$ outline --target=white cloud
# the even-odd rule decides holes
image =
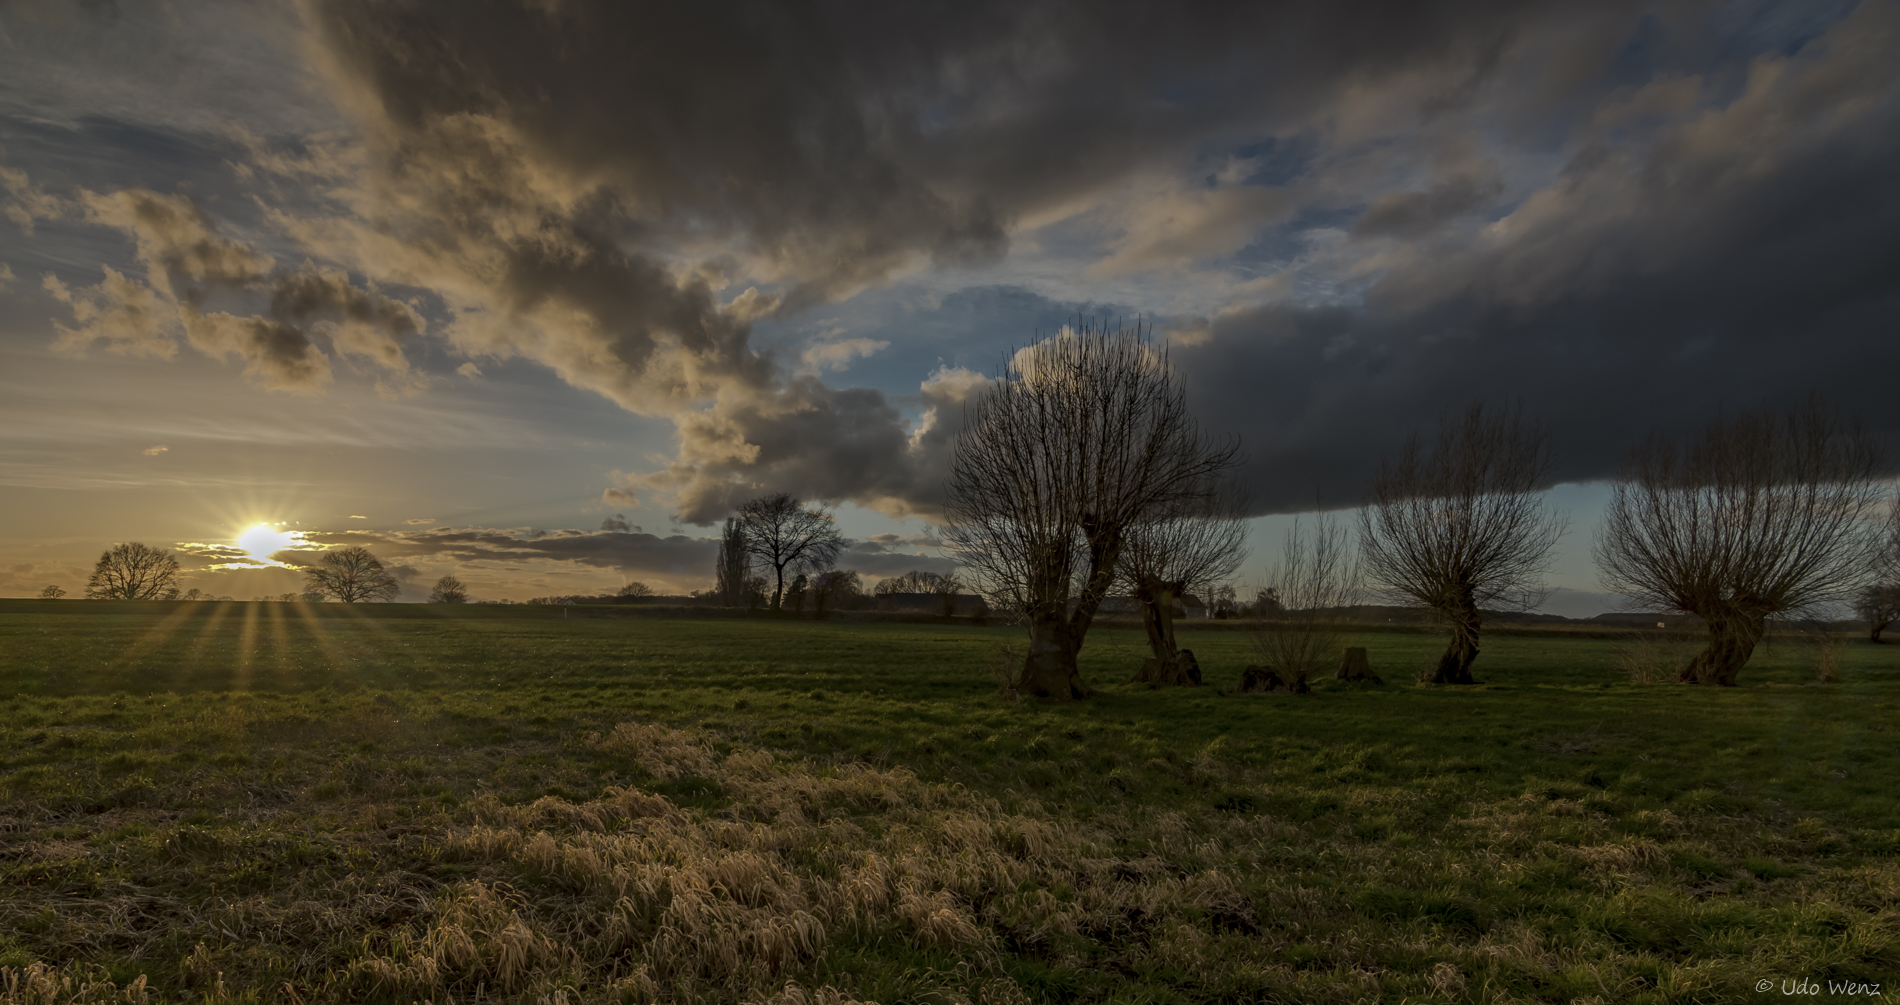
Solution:
[[[853,359],[867,357],[890,346],[890,341],[859,337],[817,343],[806,348],[801,356],[805,371],[818,372],[825,370],[841,371],[847,368]]]

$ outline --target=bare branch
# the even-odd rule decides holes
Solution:
[[[1311,675],[1340,658],[1345,638],[1337,626],[1343,610],[1360,602],[1363,592],[1359,560],[1351,547],[1347,531],[1329,516],[1321,515],[1309,529],[1298,519],[1285,536],[1281,558],[1262,593],[1277,602],[1278,611],[1257,603],[1250,636],[1263,664],[1296,692],[1306,692]]]
[[[1396,457],[1384,458],[1372,484],[1370,504],[1361,513],[1360,533],[1366,577],[1378,596],[1390,602],[1423,605],[1449,621],[1453,639],[1433,679],[1442,683],[1471,683],[1470,667],[1477,654],[1482,608],[1534,609],[1545,597],[1542,579],[1566,521],[1546,506],[1538,494],[1551,464],[1549,434],[1543,427],[1525,422],[1517,409],[1487,414],[1482,404],[1473,404],[1460,418],[1443,420],[1436,446],[1428,453],[1414,435]]]
[[[1237,447],[1208,439],[1187,412],[1184,392],[1163,354],[1150,349],[1139,329],[1111,331],[1082,327],[1020,351],[1005,366],[1000,380],[971,407],[953,451],[945,541],[998,609],[1021,613],[1032,638],[1024,669],[1023,689],[1039,696],[1080,697],[1089,693],[1076,674],[1075,655],[1116,573],[1120,555],[1134,526],[1202,492],[1208,480],[1233,464]]]
[[[786,571],[813,571],[830,568],[843,549],[844,542],[832,516],[817,508],[805,509],[798,499],[786,493],[777,493],[749,501],[740,507],[737,519],[743,527],[745,549],[760,565],[773,571],[775,582],[771,600],[772,608],[777,611],[782,604]]]
[[[89,599],[124,599],[128,600],[175,599],[178,594],[176,580],[180,565],[171,552],[135,542],[116,545],[102,554],[87,584],[86,595]]]
[[[1815,397],[1781,415],[1764,411],[1713,422],[1685,448],[1659,433],[1633,452],[1625,475],[1617,482],[1593,551],[1605,588],[1632,598],[1642,609],[1683,611],[1706,620],[1711,644],[1682,670],[1681,681],[1731,685],[1765,632],[1767,617],[1790,612],[1807,616],[1850,603],[1877,578],[1890,525],[1877,442],[1855,422],[1829,410]]]
[[[370,551],[360,546],[351,546],[323,553],[315,566],[306,570],[307,587],[311,592],[327,595],[345,603],[376,601],[393,601],[402,588]]]

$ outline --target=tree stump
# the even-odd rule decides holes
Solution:
[[[1157,657],[1150,657],[1144,660],[1140,670],[1129,683],[1146,683],[1152,688],[1167,686],[1199,686],[1202,682],[1201,670],[1191,650],[1182,649],[1176,652],[1173,657],[1165,660]]]
[[[1369,681],[1373,683],[1382,683],[1382,679],[1370,670],[1366,649],[1362,647],[1345,648],[1341,666],[1335,675],[1335,679]]]

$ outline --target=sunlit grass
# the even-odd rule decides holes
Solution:
[[[143,973],[151,995],[272,999],[412,1001],[480,996],[521,1001],[797,1000],[793,986],[879,1001],[1743,1001],[1761,977],[1885,981],[1900,962],[1900,744],[1900,647],[1850,646],[1839,685],[1816,684],[1809,651],[1782,641],[1757,659],[1736,691],[1627,683],[1605,638],[1497,638],[1487,643],[1475,689],[1412,686],[1441,640],[1402,633],[1362,635],[1385,687],[1324,687],[1309,699],[1222,697],[1212,688],[1153,691],[1120,686],[1144,651],[1138,631],[1093,635],[1083,672],[1105,695],[1074,707],[1000,701],[983,671],[1009,628],[636,619],[601,611],[271,604],[7,604],[0,611],[0,963],[111,982],[113,996]],[[1231,682],[1251,656],[1242,634],[1185,633],[1215,684]]]

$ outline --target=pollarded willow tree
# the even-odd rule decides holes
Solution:
[[[996,606],[1023,617],[1030,639],[1018,687],[1035,696],[1074,700],[1092,693],[1079,677],[1076,654],[1112,582],[1128,539],[1140,524],[1185,503],[1234,462],[1237,446],[1207,437],[1187,411],[1185,393],[1164,355],[1150,347],[1139,328],[1110,330],[1081,327],[1017,352],[998,378],[970,407],[953,449],[946,515],[946,543]]]
[[[1482,628],[1482,608],[1532,609],[1543,599],[1542,578],[1566,522],[1543,502],[1539,493],[1551,464],[1550,436],[1541,426],[1525,421],[1518,410],[1487,412],[1482,404],[1473,404],[1459,417],[1443,419],[1436,444],[1428,451],[1417,436],[1410,437],[1397,455],[1383,459],[1372,483],[1369,503],[1360,513],[1361,566],[1372,592],[1390,602],[1422,605],[1439,615],[1449,626],[1451,638],[1430,679],[1435,683],[1470,684]]]
[[[1633,451],[1624,474],[1616,483],[1593,551],[1604,587],[1650,609],[1679,611],[1700,617],[1708,626],[1709,645],[1678,672],[1680,682],[1732,686],[1766,631],[1768,617],[1791,612],[1813,615],[1851,602],[1877,575],[1887,528],[1885,486],[1879,478],[1881,455],[1874,437],[1813,399],[1784,413],[1761,411],[1711,423],[1686,447],[1659,433]]]
[[[1240,498],[1211,479],[1133,526],[1124,545],[1118,569],[1123,586],[1141,605],[1143,622],[1153,654],[1134,677],[1134,682],[1162,685],[1200,684],[1200,670],[1191,651],[1180,649],[1175,638],[1173,608],[1179,599],[1190,594],[1200,594],[1211,603],[1213,589],[1237,570],[1246,557],[1244,504]]]

